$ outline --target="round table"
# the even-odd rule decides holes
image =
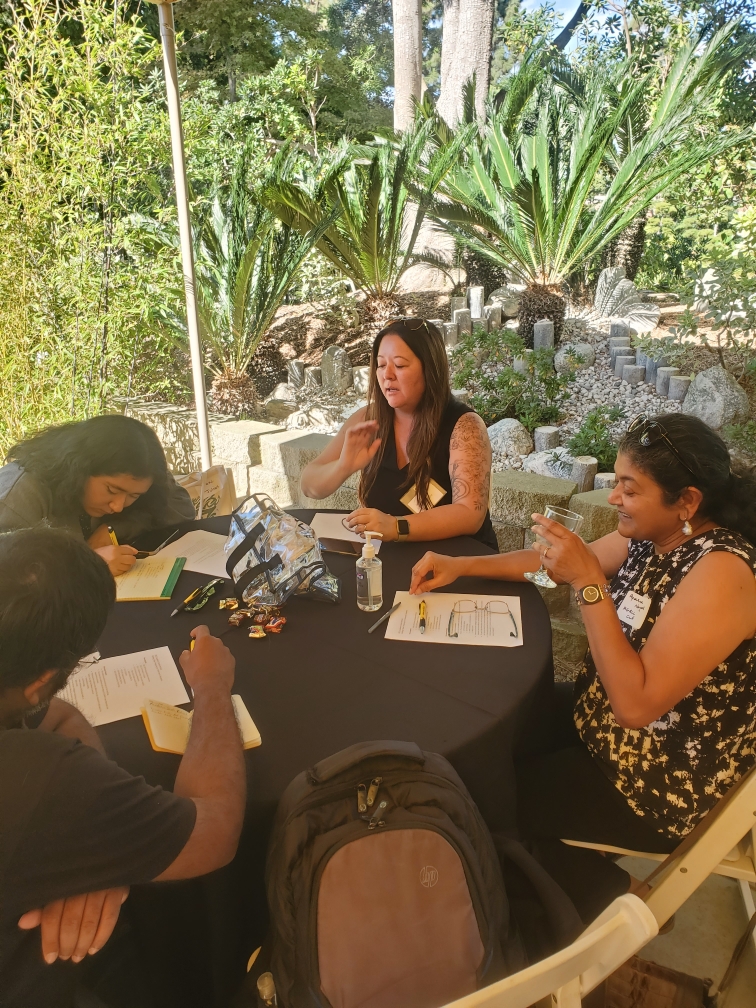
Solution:
[[[380,615],[356,608],[355,557],[327,552],[325,558],[330,570],[341,579],[342,597],[338,605],[294,597],[286,607],[287,624],[282,634],[251,641],[243,629],[234,629],[223,638],[237,660],[234,690],[243,698],[262,736],[262,746],[246,752],[248,796],[245,830],[233,864],[198,881],[135,888],[127,905],[143,952],[154,968],[153,986],[161,1006],[225,1007],[242,976],[248,956],[264,937],[265,925],[263,874],[267,839],[278,799],[292,778],[319,760],[357,742],[375,739],[412,740],[422,749],[442,753],[458,771],[492,830],[514,828],[514,757],[542,747],[548,727],[552,684],[551,629],[546,607],[533,585],[466,578],[443,590],[520,596],[524,646],[511,648],[419,644],[384,639],[384,625],[370,635],[366,631]],[[228,613],[218,608],[216,596],[199,612],[169,615],[179,601],[210,578],[205,575],[184,571],[169,602],[117,603],[98,647],[104,657],[167,645],[175,658],[188,646],[190,628],[205,622],[215,634],[227,628]],[[141,720],[135,718],[98,728],[109,755],[124,769],[171,790],[180,757],[153,751]],[[461,537],[439,542],[387,543],[382,546],[384,611],[393,603],[394,591],[408,589],[412,565],[429,549],[453,555],[482,555],[492,552],[474,539]],[[182,526],[226,533],[230,519],[224,516]],[[315,511],[292,510],[297,517],[309,522]],[[150,534],[159,544],[162,531]]]

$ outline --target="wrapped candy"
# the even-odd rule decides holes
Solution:
[[[286,618],[279,616],[270,619],[270,621],[266,624],[265,629],[267,632],[274,633],[281,633],[283,627],[286,623]]]
[[[254,625],[250,628],[248,636],[254,639],[264,638],[266,635],[265,629],[259,625]]]
[[[219,601],[219,609],[233,610],[237,610],[239,606],[238,598],[233,597],[229,597],[227,598],[221,598]]]

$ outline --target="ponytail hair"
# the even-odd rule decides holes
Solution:
[[[634,464],[661,487],[666,504],[673,505],[687,486],[696,486],[703,494],[698,513],[721,526],[739,534],[756,547],[756,467],[733,464],[727,447],[721,436],[698,418],[681,413],[660,414],[652,418],[664,431],[676,449],[677,457],[662,438],[645,447],[641,442],[642,430],[628,432],[620,443],[619,451],[629,457]]]

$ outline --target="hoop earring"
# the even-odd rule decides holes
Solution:
[[[686,519],[682,526],[682,530],[685,535],[688,536],[692,535],[693,531],[690,521]]]

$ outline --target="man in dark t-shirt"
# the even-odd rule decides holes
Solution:
[[[227,649],[202,626],[193,631],[197,646],[179,658],[194,695],[193,731],[172,794],[133,777],[105,758],[98,737],[79,712],[55,697],[80,658],[94,648],[114,599],[114,582],[102,559],[63,530],[35,529],[0,534],[0,877],[0,1008],[71,1008],[84,964],[72,965],[100,947],[112,928],[102,916],[99,928],[80,921],[83,905],[90,907],[119,905],[131,884],[196,877],[224,866],[235,854],[243,818],[245,778],[241,744],[230,698],[235,663]],[[86,937],[85,947],[56,938],[60,923]],[[47,907],[41,944],[38,928],[28,929],[41,915],[22,916]]]

